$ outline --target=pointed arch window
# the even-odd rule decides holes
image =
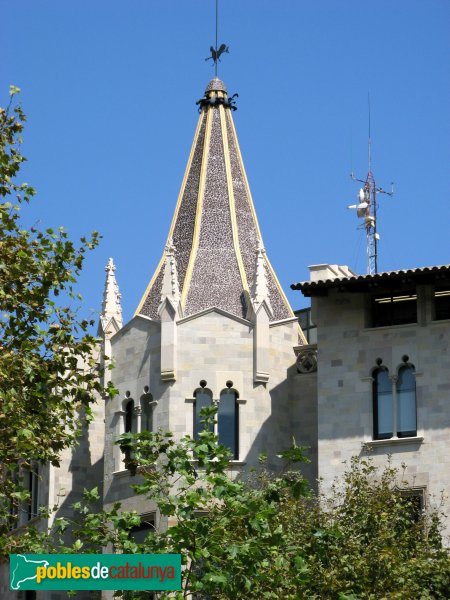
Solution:
[[[389,374],[388,369],[384,367],[380,367],[373,372],[373,391],[374,439],[388,439],[392,437],[393,433],[393,404],[392,383]]]
[[[228,389],[221,393],[220,398],[218,412],[218,435],[219,443],[230,449],[233,459],[238,460],[238,449],[239,415],[236,390]]]
[[[416,397],[416,387],[414,369],[412,365],[406,365],[399,368],[396,386],[396,391],[398,408],[397,421],[397,434],[399,438],[404,437],[417,436],[417,420]]]

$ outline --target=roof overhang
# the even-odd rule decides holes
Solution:
[[[352,293],[374,292],[389,289],[403,289],[417,285],[421,285],[450,282],[450,265],[444,265],[440,266],[436,266],[385,272],[372,275],[365,275],[346,277],[339,277],[331,279],[312,281],[307,281],[295,283],[290,286],[292,290],[300,290],[305,297],[322,296],[327,295],[329,290],[334,288],[341,292]]]

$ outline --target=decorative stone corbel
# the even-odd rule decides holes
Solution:
[[[309,373],[316,372],[318,364],[317,357],[317,344],[306,344],[308,345],[297,346],[293,349],[296,355],[296,365],[298,373],[304,374]]]

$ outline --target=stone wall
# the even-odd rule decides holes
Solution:
[[[442,491],[450,492],[450,378],[450,357],[449,353],[450,321],[431,321],[431,293],[426,287],[418,289],[418,324],[373,328],[368,327],[368,298],[362,293],[343,293],[330,289],[327,296],[313,298],[313,318],[318,328],[318,448],[319,474],[327,485],[344,471],[343,461],[365,452],[361,445],[367,442],[377,463],[383,464],[388,454],[392,454],[394,465],[407,464],[406,474],[409,487],[425,488],[430,496],[427,501],[438,505]],[[378,358],[394,375],[406,355],[415,368],[417,409],[417,436],[413,439],[373,440],[372,373]]]
[[[137,400],[147,385],[155,403],[153,410],[153,428],[169,429],[179,438],[186,433],[193,434],[193,405],[195,391],[200,388],[200,381],[206,381],[206,388],[212,391],[213,400],[218,400],[230,380],[239,397],[239,460],[231,462],[230,469],[236,475],[243,469],[258,464],[258,455],[263,452],[269,455],[271,467],[281,466],[275,454],[289,445],[292,433],[292,406],[297,400],[298,393],[292,379],[296,372],[293,348],[298,343],[298,326],[295,320],[271,325],[269,329],[269,349],[270,378],[268,383],[254,383],[253,358],[253,330],[250,322],[217,310],[211,310],[177,321],[177,360],[176,381],[162,382],[160,372],[159,323],[140,317],[134,319],[112,339],[112,349],[115,366],[112,378],[120,394],[106,405],[105,486],[105,506],[120,499],[126,508],[136,510],[141,513],[150,511],[155,508],[145,500],[135,498],[129,488],[130,478],[124,469],[119,450],[112,445],[123,427],[124,405],[130,398]]]

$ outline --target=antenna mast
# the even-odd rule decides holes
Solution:
[[[378,273],[378,243],[380,236],[377,231],[377,194],[385,194],[392,197],[394,194],[394,186],[391,182],[391,191],[386,191],[382,188],[376,186],[371,163],[371,124],[370,95],[368,95],[368,173],[365,179],[358,179],[352,171],[351,175],[352,181],[357,181],[363,184],[359,191],[358,196],[359,204],[351,205],[347,208],[356,209],[357,213],[357,217],[363,220],[362,226],[366,231],[367,267],[367,274],[372,275]]]

